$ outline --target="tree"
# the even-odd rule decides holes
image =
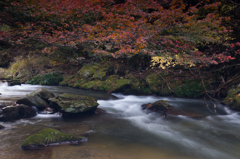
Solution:
[[[45,53],[54,52],[58,46],[65,46],[77,48],[78,43],[86,43],[86,50],[96,55],[109,56],[116,58],[126,57],[130,58],[135,55],[148,54],[161,58],[169,59],[173,63],[168,66],[183,65],[194,66],[197,64],[205,65],[216,64],[234,59],[234,56],[239,53],[238,47],[240,43],[231,43],[232,28],[222,24],[231,20],[231,17],[222,17],[219,13],[219,9],[222,4],[220,0],[212,2],[210,0],[200,1],[195,1],[191,3],[187,0],[175,0],[158,2],[153,0],[129,0],[125,2],[121,2],[108,0],[84,0],[82,1],[74,0],[8,0],[1,2],[2,13],[0,17],[1,23],[7,24],[15,28],[8,32],[0,33],[0,38],[13,43],[21,44],[27,39],[32,38],[52,45],[42,51]]]

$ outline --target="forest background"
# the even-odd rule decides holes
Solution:
[[[0,0],[0,63],[1,71],[0,78],[20,82],[35,84],[60,85],[84,89],[111,92],[121,92],[127,94],[152,94],[185,97],[192,97],[225,98],[225,103],[238,110],[240,101],[238,92],[233,93],[234,97],[229,95],[232,89],[238,89],[239,79],[240,27],[240,3],[236,0],[81,0]]]

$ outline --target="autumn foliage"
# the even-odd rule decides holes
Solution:
[[[4,40],[14,44],[23,44],[26,39],[36,39],[50,45],[42,49],[42,53],[48,54],[53,53],[57,50],[59,46],[66,46],[78,49],[78,44],[85,44],[85,50],[95,55],[112,57],[117,58],[132,58],[134,55],[147,54],[160,57],[156,59],[171,59],[175,64],[193,66],[197,64],[206,65],[222,63],[234,59],[239,52],[236,48],[240,46],[239,42],[235,43],[231,43],[232,37],[232,29],[223,24],[232,18],[220,16],[219,11],[221,5],[221,1],[211,2],[208,0],[202,1],[193,6],[186,6],[183,0],[171,0],[167,7],[162,5],[165,1],[158,2],[153,0],[129,0],[124,3],[117,4],[112,0],[13,0],[0,1],[3,10],[0,16],[0,22],[12,26],[11,30],[7,32],[0,32],[0,40]],[[199,16],[200,11],[204,10],[208,11],[206,15]]]

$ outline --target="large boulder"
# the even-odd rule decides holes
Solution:
[[[48,99],[51,98],[55,97],[55,95],[51,92],[50,92],[47,90],[43,88],[39,88],[41,89],[38,89],[35,91],[29,94],[29,96],[37,96],[41,98],[47,102],[48,102]]]
[[[234,110],[238,110],[239,112],[240,108],[240,84],[232,88],[228,91],[228,94],[227,97],[222,101],[226,104],[232,109]]]
[[[27,94],[27,96],[16,101],[17,104],[24,104],[30,106],[34,106],[36,107],[40,110],[42,110],[46,108],[47,106],[48,108],[48,103],[38,96],[28,96]]]
[[[24,118],[28,118],[32,117],[36,115],[36,110],[28,106],[22,104],[18,106],[8,106],[1,109],[0,116],[0,121],[10,121],[19,119]]]
[[[19,104],[24,104],[30,106],[34,106],[38,108],[40,110],[42,110],[48,107],[48,104],[49,100],[47,99],[55,97],[53,93],[43,88],[41,88],[37,90],[25,96],[25,97],[18,100],[17,101],[16,103]]]
[[[50,107],[54,108],[54,109],[64,113],[79,113],[91,111],[95,111],[95,110],[99,104],[98,105],[97,100],[96,98],[87,96],[64,93],[54,98],[50,98],[50,103],[51,101]]]
[[[37,149],[41,147],[64,144],[68,143],[69,144],[79,144],[79,143],[87,141],[87,138],[80,136],[75,136],[70,134],[66,134],[54,129],[48,128],[38,132],[38,133],[31,136],[26,139],[22,145],[22,149]]]

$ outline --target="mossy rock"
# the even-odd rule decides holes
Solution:
[[[30,106],[34,106],[38,108],[40,110],[44,109],[44,108],[48,107],[48,103],[44,100],[38,96],[34,96],[28,95],[27,96],[16,101],[17,104],[24,104]]]
[[[27,138],[24,142],[21,147],[24,149],[36,149],[40,147],[44,147],[59,144],[72,143],[77,144],[87,140],[85,139],[87,138],[80,136],[75,136],[70,134],[66,134],[54,129],[48,128],[45,129],[38,132],[38,133],[31,136]]]
[[[132,75],[127,75],[126,78],[130,79],[130,88],[125,89],[124,92],[126,94],[145,94],[145,95],[149,94],[153,94],[153,93],[150,89],[147,83],[146,84],[146,80],[142,79],[138,79],[138,78]]]
[[[240,108],[240,84],[236,86],[237,87],[232,88],[228,91],[228,95],[227,96],[223,101],[225,103],[229,106],[230,106],[230,108],[234,110],[238,110],[239,112]]]
[[[142,105],[142,108],[145,109],[156,112],[163,112],[167,111],[167,109],[169,105],[167,100],[160,100],[158,101],[157,101],[151,104],[146,104]]]
[[[68,75],[63,77],[63,81],[60,82],[59,85],[64,86],[68,86],[73,87],[79,80],[80,82],[80,78],[78,74],[73,74],[75,75]]]
[[[28,118],[32,117],[36,115],[36,110],[28,106],[22,104],[18,106],[8,106],[3,108],[0,116],[0,121],[11,121],[20,119],[24,118]]]
[[[94,79],[96,80],[87,81],[83,79],[78,80],[73,86],[74,88],[78,88],[92,90],[102,91],[109,92],[115,92],[120,90],[124,90],[126,87],[130,86],[130,79],[125,79],[122,77],[117,76],[119,75],[110,75],[112,76],[108,76],[106,80],[103,80],[105,81]]]
[[[44,100],[48,102],[48,99],[51,98],[55,97],[55,95],[51,92],[46,89],[42,88],[38,89],[37,90],[33,92],[26,96],[37,96]]]
[[[94,72],[93,77],[93,79],[105,80],[107,78],[108,72],[108,68],[104,67],[106,68],[101,68]]]
[[[78,72],[78,75],[82,78],[89,80],[97,79],[98,80],[105,80],[109,74],[108,72],[109,68],[110,67],[106,67],[99,64],[86,64],[88,65],[84,65]]]
[[[19,79],[15,79],[13,80],[9,80],[8,82],[8,86],[21,85],[21,81]]]
[[[130,85],[130,80],[128,79],[120,78],[120,77],[116,75],[112,75],[108,77],[105,81],[95,80],[89,82],[82,85],[82,88],[87,89],[97,90],[109,92],[115,92],[120,90],[124,90],[124,88]]]
[[[88,65],[84,65],[78,72],[78,75],[79,73],[80,77],[87,78],[91,78],[95,72],[95,71],[99,69],[99,65],[98,64],[94,64],[90,65],[92,64],[86,64]]]
[[[54,98],[50,98],[49,101],[51,102],[50,107],[51,107],[61,112],[66,113],[80,113],[84,112],[91,111],[95,110],[99,104],[98,105],[97,100],[96,98],[87,96],[64,93],[65,94],[60,94],[60,95]]]

